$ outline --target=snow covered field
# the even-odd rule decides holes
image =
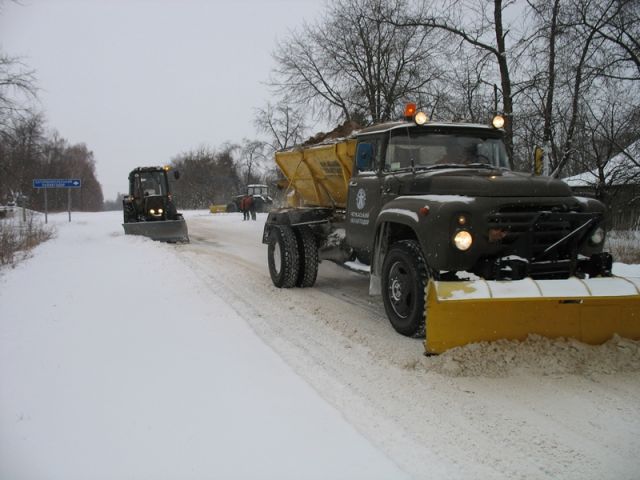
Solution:
[[[0,271],[0,479],[204,479],[305,479],[414,478],[639,479],[640,460],[640,343],[617,338],[600,347],[535,338],[521,344],[511,342],[471,345],[434,357],[424,357],[421,341],[398,336],[387,323],[380,299],[367,296],[367,277],[323,262],[315,288],[282,290],[272,287],[266,264],[266,248],[261,242],[263,215],[255,222],[242,222],[239,214],[214,215],[201,211],[187,213],[191,245],[168,245],[123,235],[119,212],[74,215],[68,224],[66,214],[50,216],[58,237],[36,248],[32,257],[12,269]],[[615,265],[623,274],[640,276],[638,265]]]

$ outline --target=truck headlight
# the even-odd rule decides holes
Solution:
[[[464,251],[468,250],[471,246],[473,242],[472,236],[469,232],[465,230],[461,230],[456,233],[453,240],[455,245],[459,250]]]
[[[605,235],[604,229],[601,227],[597,227],[591,235],[590,240],[591,243],[595,245],[599,245],[600,244],[604,241]]]
[[[150,214],[154,215],[155,214],[155,210],[153,209],[151,209],[149,210]]]

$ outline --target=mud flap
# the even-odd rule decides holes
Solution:
[[[503,339],[524,340],[530,333],[552,338],[568,337],[593,345],[604,343],[615,334],[635,340],[640,339],[640,278],[624,277],[609,277],[583,280],[572,278],[564,280],[474,281],[430,281],[425,290],[425,306],[426,331],[425,348],[427,353],[441,353],[451,348],[476,342]]]
[[[157,221],[122,223],[126,235],[140,235],[159,241],[175,243],[176,242],[189,242],[188,231],[186,223],[183,218],[178,220]]]

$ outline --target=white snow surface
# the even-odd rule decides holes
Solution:
[[[638,479],[640,462],[640,342],[615,337],[602,346],[588,346],[572,340],[531,337],[524,342],[501,341],[460,347],[435,357],[424,357],[421,341],[400,336],[388,325],[380,298],[367,296],[369,278],[323,261],[314,289],[276,289],[270,282],[262,236],[264,214],[255,222],[242,222],[241,215],[186,212],[192,244],[170,245],[123,234],[118,211],[92,214],[50,215],[58,234],[14,268],[0,270],[0,478],[6,479],[361,479],[477,479]],[[640,277],[640,266],[615,264],[615,273]]]

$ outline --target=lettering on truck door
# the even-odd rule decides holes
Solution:
[[[350,242],[361,260],[368,261],[368,254],[373,242],[375,222],[380,209],[382,178],[380,172],[383,149],[383,137],[379,135],[371,135],[359,139],[356,151],[354,172],[349,184],[346,227]]]

